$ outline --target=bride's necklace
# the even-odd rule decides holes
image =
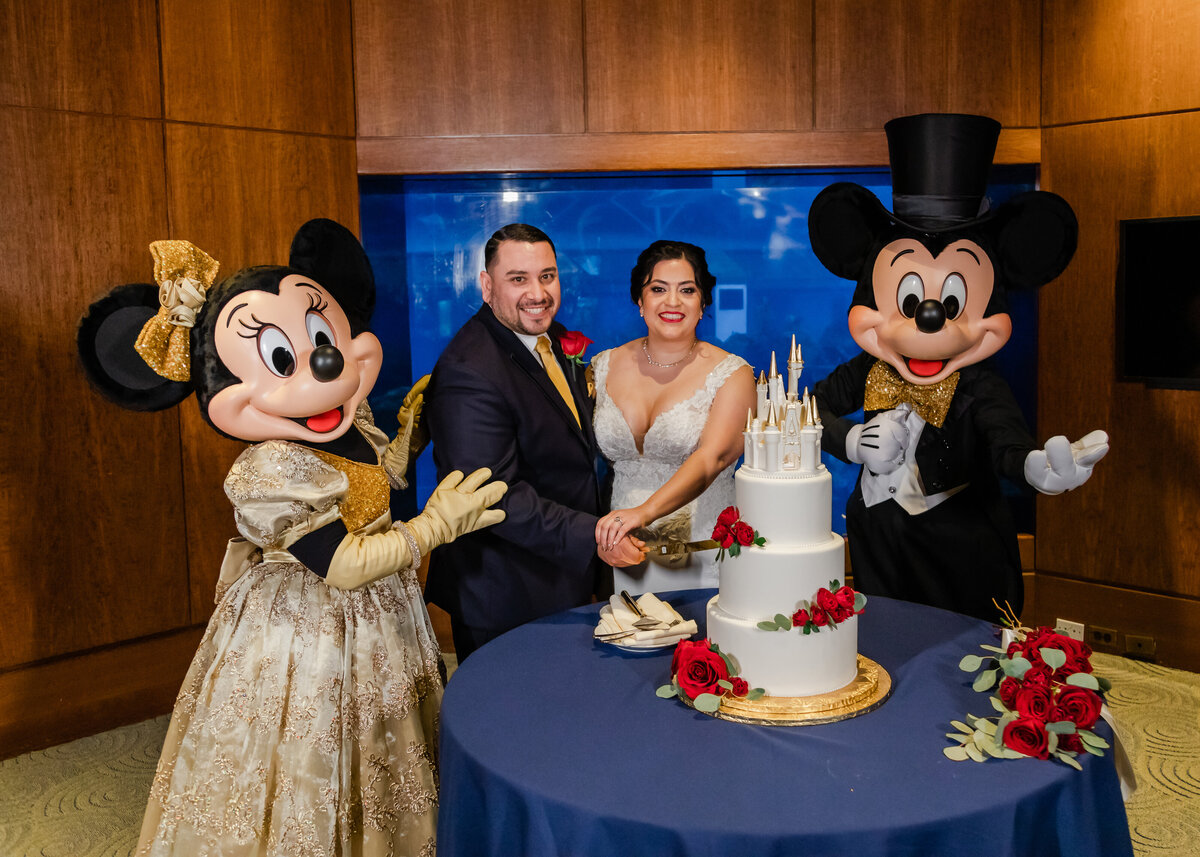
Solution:
[[[648,338],[644,338],[642,344],[642,349],[649,364],[655,367],[662,368],[671,368],[680,364],[690,356],[698,343],[698,339],[694,339],[689,349],[682,357],[675,361],[668,363],[662,363],[654,360],[650,355],[648,349]]]

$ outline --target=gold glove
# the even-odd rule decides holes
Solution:
[[[490,469],[482,468],[464,478],[459,470],[447,475],[430,497],[423,511],[407,524],[422,553],[452,541],[458,537],[504,520],[505,514],[502,510],[490,509],[507,491],[507,485],[499,480],[483,485],[491,476]]]
[[[407,474],[410,463],[414,464],[429,441],[429,434],[425,426],[420,423],[419,417],[424,404],[424,392],[428,385],[431,376],[425,375],[416,381],[409,392],[402,401],[402,405],[397,414],[399,429],[397,435],[389,444],[383,455],[383,465],[395,488],[404,489],[408,487]]]
[[[464,479],[460,471],[454,471],[445,478],[431,496],[424,510],[414,519],[384,532],[366,535],[348,534],[339,545],[332,558],[325,579],[328,585],[341,589],[354,589],[416,564],[431,550],[462,535],[503,520],[506,514],[501,510],[487,509],[504,495],[508,486],[499,480],[485,485],[492,472],[483,467]]]

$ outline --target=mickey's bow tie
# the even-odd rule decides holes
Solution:
[[[867,377],[864,405],[864,410],[871,411],[892,409],[905,402],[909,403],[915,412],[927,423],[940,428],[943,423],[956,389],[959,378],[957,371],[941,381],[930,385],[917,385],[904,380],[890,364],[880,360],[873,365]]]

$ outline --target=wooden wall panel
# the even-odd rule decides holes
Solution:
[[[1007,127],[1037,127],[1040,69],[1040,4],[1017,0],[982,3],[962,0],[815,0],[815,128],[822,130],[877,128],[892,117],[922,112],[971,112],[992,116]]]
[[[346,136],[355,133],[350,0],[308,0],[300,5],[292,0],[261,0],[249,4],[240,0],[162,0],[162,51],[166,118],[173,120]]]
[[[160,81],[155,0],[15,0],[0,5],[0,104],[145,117],[161,116]]]
[[[589,0],[586,5],[587,131],[592,132],[620,132],[805,130],[811,127],[812,86],[811,61],[812,22],[810,0],[761,0],[751,5],[714,0]]]
[[[1079,250],[1066,273],[1041,291],[1039,353],[1039,437],[1062,433],[1074,439],[1094,427],[1108,430],[1112,448],[1087,485],[1066,495],[1037,500],[1038,569],[1075,577],[1200,598],[1200,529],[1196,522],[1200,491],[1200,391],[1150,390],[1140,384],[1115,381],[1115,288],[1119,219],[1200,214],[1200,176],[1195,167],[1195,142],[1200,136],[1200,112],[1050,129],[1043,134],[1043,185],[1070,201],[1080,220]]]
[[[146,281],[152,266],[147,244],[165,233],[166,215],[162,193],[162,137],[159,123],[0,107],[0,198],[6,200],[6,227],[0,231],[0,298],[9,358],[0,395],[0,518],[0,591],[5,592],[0,639],[0,668],[165,630],[186,621],[183,513],[177,418],[174,413],[140,414],[122,410],[101,399],[86,383],[75,354],[75,327],[89,303],[120,283]]]
[[[1196,58],[1200,40],[1200,4],[1190,0],[1044,0],[1045,81],[1042,121],[1046,126],[1200,108],[1200,64]]]
[[[514,133],[519,134],[577,133],[584,130],[582,21],[581,0],[511,0],[502,4],[489,0],[354,0],[356,94],[358,99],[358,132],[360,137]]]
[[[291,239],[301,224],[314,217],[329,217],[358,232],[358,202],[353,141],[223,128],[167,125],[166,154],[172,237],[188,239],[220,261],[223,275],[254,264],[286,264]],[[211,612],[216,580],[227,539],[237,535],[230,505],[223,492],[223,481],[230,465],[245,445],[219,436],[202,418],[193,398],[180,411],[187,521],[192,621],[204,621]]]

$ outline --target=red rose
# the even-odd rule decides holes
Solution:
[[[1015,705],[1014,710],[1020,715],[1046,723],[1053,706],[1050,688],[1044,685],[1034,684],[1022,684],[1016,692],[1014,701]]]
[[[1050,686],[1051,672],[1045,664],[1039,664],[1031,667],[1022,677],[1021,682],[1026,685]]]
[[[729,527],[740,519],[740,513],[737,507],[733,506],[729,506],[721,512],[717,519],[717,523]]]
[[[753,528],[744,522],[738,521],[733,525],[733,535],[740,546],[751,546],[754,541],[754,532]]]
[[[1100,697],[1090,689],[1068,685],[1060,687],[1051,717],[1053,721],[1069,720],[1081,729],[1090,729],[1096,722],[1100,715],[1101,703]]]
[[[689,700],[703,693],[722,695],[718,682],[722,680],[729,681],[728,668],[723,658],[709,648],[707,640],[684,649],[677,646],[675,654],[675,676],[680,688]]]
[[[823,627],[827,625],[829,621],[828,615],[823,609],[812,609],[811,618],[814,624],[818,627]]]
[[[827,588],[822,587],[818,592],[816,596],[817,605],[824,611],[833,612],[837,607],[838,603],[836,598],[832,592]]]
[[[1021,754],[1042,759],[1048,758],[1048,734],[1045,730],[1043,723],[1031,718],[1023,717],[1009,723],[1005,728],[1003,734],[1003,742],[1005,746]]]
[[[809,614],[806,609],[800,608],[792,615],[791,619],[793,627],[804,627],[810,620]]]
[[[854,615],[853,607],[844,605],[839,602],[839,603],[832,613],[833,619],[839,623],[844,621]]]
[[[732,546],[735,540],[733,532],[724,524],[718,523],[714,529],[711,538],[719,543],[721,548],[728,548]]]
[[[1014,709],[1016,695],[1022,684],[1016,679],[1010,676],[1003,679],[1000,684],[998,689],[998,693],[1002,703],[1010,710]]]
[[[1068,750],[1077,754],[1087,753],[1081,737],[1077,734],[1059,735],[1059,750]]]
[[[1056,671],[1056,676],[1062,678],[1078,672],[1091,673],[1092,667],[1090,660],[1092,650],[1087,644],[1067,637],[1061,637],[1062,644],[1056,647],[1061,648],[1067,656],[1067,660],[1063,667]]]
[[[749,691],[749,685],[743,678],[737,677],[732,677],[730,680],[732,687],[731,694],[736,697],[743,697],[747,695]]]
[[[565,356],[569,358],[581,358],[589,345],[594,341],[587,337],[581,331],[567,331],[559,337],[559,343]]]
[[[842,586],[834,593],[838,604],[844,607],[848,607],[852,609],[855,601],[855,593],[853,589],[847,586]]]
[[[695,647],[710,648],[707,638],[700,640],[682,640],[678,642],[674,651],[671,666],[671,674],[674,675],[678,673],[681,659],[685,651]]]

